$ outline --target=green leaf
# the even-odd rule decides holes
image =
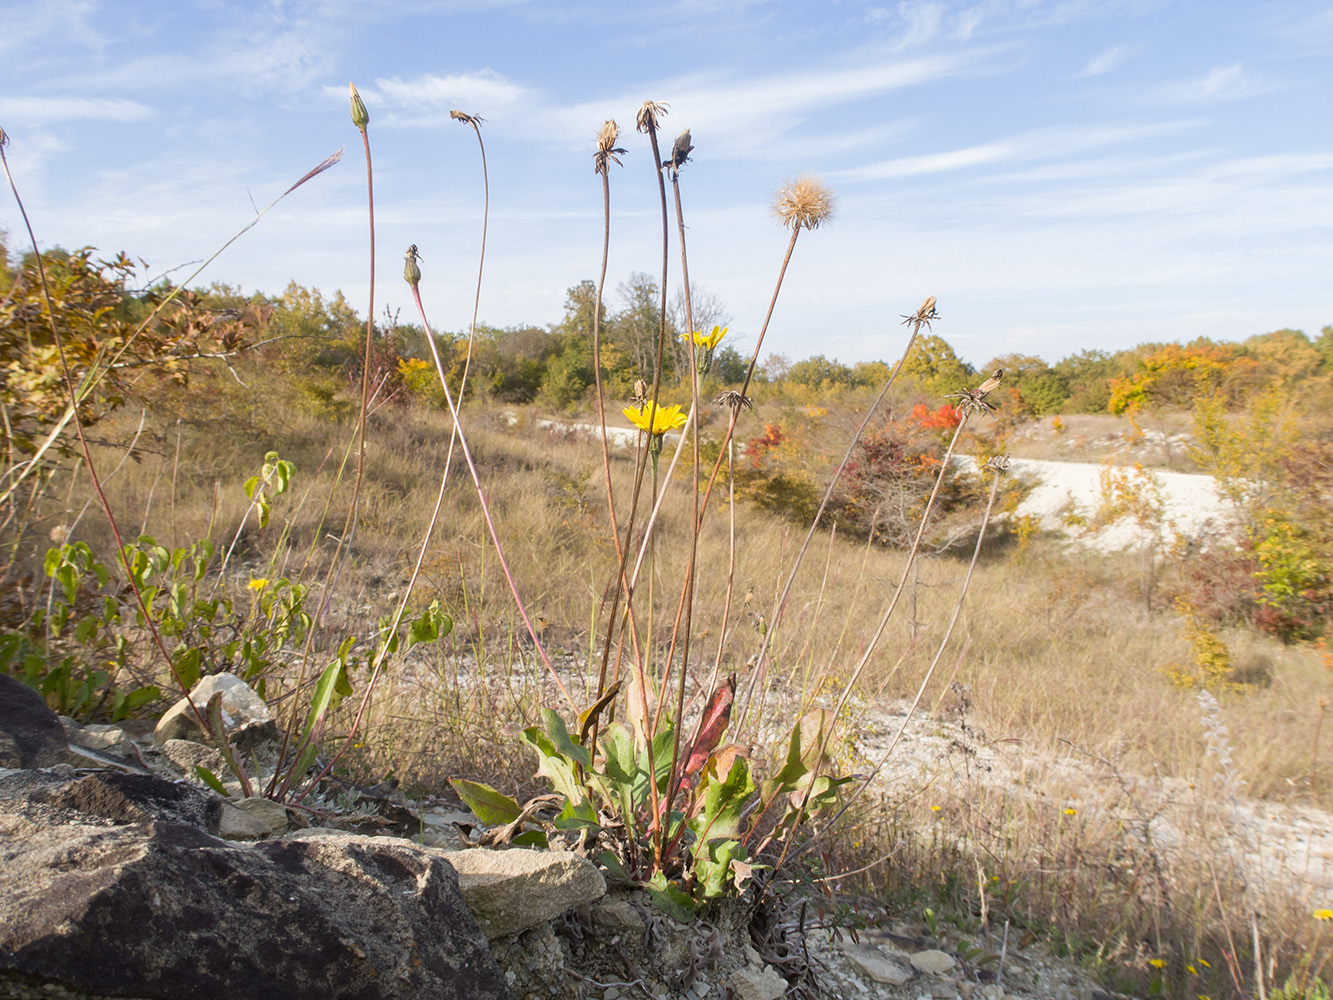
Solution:
[[[629,874],[615,853],[609,850],[604,850],[598,856],[598,861],[614,879],[628,881]]]
[[[193,689],[200,677],[201,671],[201,651],[196,647],[191,647],[184,650],[177,659],[176,668],[183,686],[187,689]]]
[[[576,802],[568,798],[562,812],[552,820],[552,824],[555,828],[565,830],[590,829],[600,829],[599,819],[595,808],[587,801]]]
[[[658,872],[644,887],[645,890],[663,912],[679,923],[687,924],[693,922],[696,906],[694,900],[674,883],[669,881],[662,872]]]
[[[517,819],[522,813],[522,809],[515,799],[498,791],[490,785],[463,779],[450,778],[449,782],[461,799],[481,822],[489,826],[508,824]]]
[[[512,838],[511,844],[521,847],[532,847],[546,850],[549,846],[548,836],[544,831],[535,829],[526,831]]]
[[[574,761],[561,753],[552,739],[538,727],[532,726],[524,730],[520,735],[520,739],[538,753],[538,775],[548,778],[557,793],[576,801],[582,801],[585,797],[585,793],[576,775]]]
[[[541,712],[546,731],[560,753],[585,768],[589,768],[591,759],[587,748],[578,745],[570,735],[562,717],[552,709],[543,708]]]
[[[195,765],[195,773],[206,785],[224,797],[228,797],[228,793],[220,779],[207,768],[201,764]]]
[[[688,824],[700,842],[739,837],[742,812],[756,789],[744,757],[735,757],[726,779],[720,780],[716,773],[716,759],[710,759],[703,773],[704,784],[701,810]]]
[[[738,840],[718,840],[703,844],[696,844],[694,871],[699,885],[699,890],[704,898],[716,898],[726,894],[731,880],[730,875],[733,860],[745,860],[745,851]]]
[[[338,689],[347,684],[345,676],[345,664],[340,659],[325,668],[317,682],[311,705],[303,731],[303,736],[307,736],[318,726],[329,709],[336,708],[345,694]],[[347,695],[351,693],[349,684],[346,690]]]

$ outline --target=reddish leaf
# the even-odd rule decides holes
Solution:
[[[737,684],[735,675],[731,675],[726,682],[713,692],[700,722],[698,733],[690,749],[683,774],[688,778],[692,778],[698,774],[720,741],[728,725]]]

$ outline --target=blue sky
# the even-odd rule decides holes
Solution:
[[[347,81],[356,81],[370,111],[380,260],[376,305],[412,311],[400,276],[403,249],[420,246],[427,308],[437,329],[465,329],[471,314],[481,216],[481,180],[475,135],[447,117],[453,107],[483,116],[493,196],[481,320],[497,325],[557,322],[568,286],[598,274],[602,197],[590,154],[603,119],[618,119],[628,153],[612,176],[613,225],[607,301],[631,271],[654,271],[660,258],[656,189],[646,139],[632,130],[635,111],[646,98],[669,103],[665,140],[689,126],[697,149],[681,175],[693,283],[723,302],[743,349],[753,346],[787,240],[768,208],[783,179],[815,171],[837,191],[838,212],[830,226],[801,236],[764,350],[856,360],[896,357],[903,340],[897,317],[934,293],[943,319],[935,327],[974,365],[1015,350],[1055,360],[1078,350],[1202,336],[1232,340],[1290,325],[1314,335],[1333,315],[1333,3],[1121,0],[768,0],[645,2],[310,0],[240,3],[221,0],[0,0],[0,125],[11,135],[8,157],[42,245],[85,246],[147,258],[153,275],[206,256],[307,169],[343,145],[345,160],[289,197],[202,276],[275,295],[290,281],[344,293],[364,313],[368,292],[364,156],[347,111]],[[19,247],[22,223],[6,191],[0,223]]]

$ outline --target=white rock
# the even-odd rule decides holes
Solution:
[[[222,839],[235,841],[248,840],[260,840],[268,834],[268,826],[263,820],[229,803],[223,803],[219,820],[218,834]]]

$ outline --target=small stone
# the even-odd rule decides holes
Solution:
[[[71,741],[90,749],[115,753],[127,749],[130,740],[128,735],[119,725],[97,724],[89,724],[71,737]]]
[[[225,840],[237,841],[260,840],[266,836],[269,829],[263,820],[229,803],[223,803],[218,824],[218,836]]]
[[[604,877],[590,861],[573,854],[552,854],[519,849],[498,851],[477,849],[439,853],[457,869],[461,893],[475,920],[489,940],[517,933],[539,925],[577,906],[599,900],[606,892]]]
[[[937,949],[929,949],[913,954],[910,959],[911,966],[923,974],[936,975],[943,975],[951,971],[954,967],[954,961],[953,957],[944,952]]]
[[[591,906],[590,915],[595,925],[614,932],[627,931],[633,934],[642,934],[646,928],[643,918],[632,905],[622,899],[605,899]]]
[[[879,949],[864,945],[857,945],[850,942],[842,942],[842,950],[852,964],[875,982],[897,986],[901,986],[913,978],[913,971],[885,956]]]
[[[264,837],[285,832],[288,826],[287,813],[285,806],[271,799],[259,797],[250,797],[234,803],[235,807],[247,813],[264,826]]]
[[[787,982],[768,965],[759,970],[751,966],[745,966],[736,970],[726,981],[734,1000],[776,1000],[786,994]]]

